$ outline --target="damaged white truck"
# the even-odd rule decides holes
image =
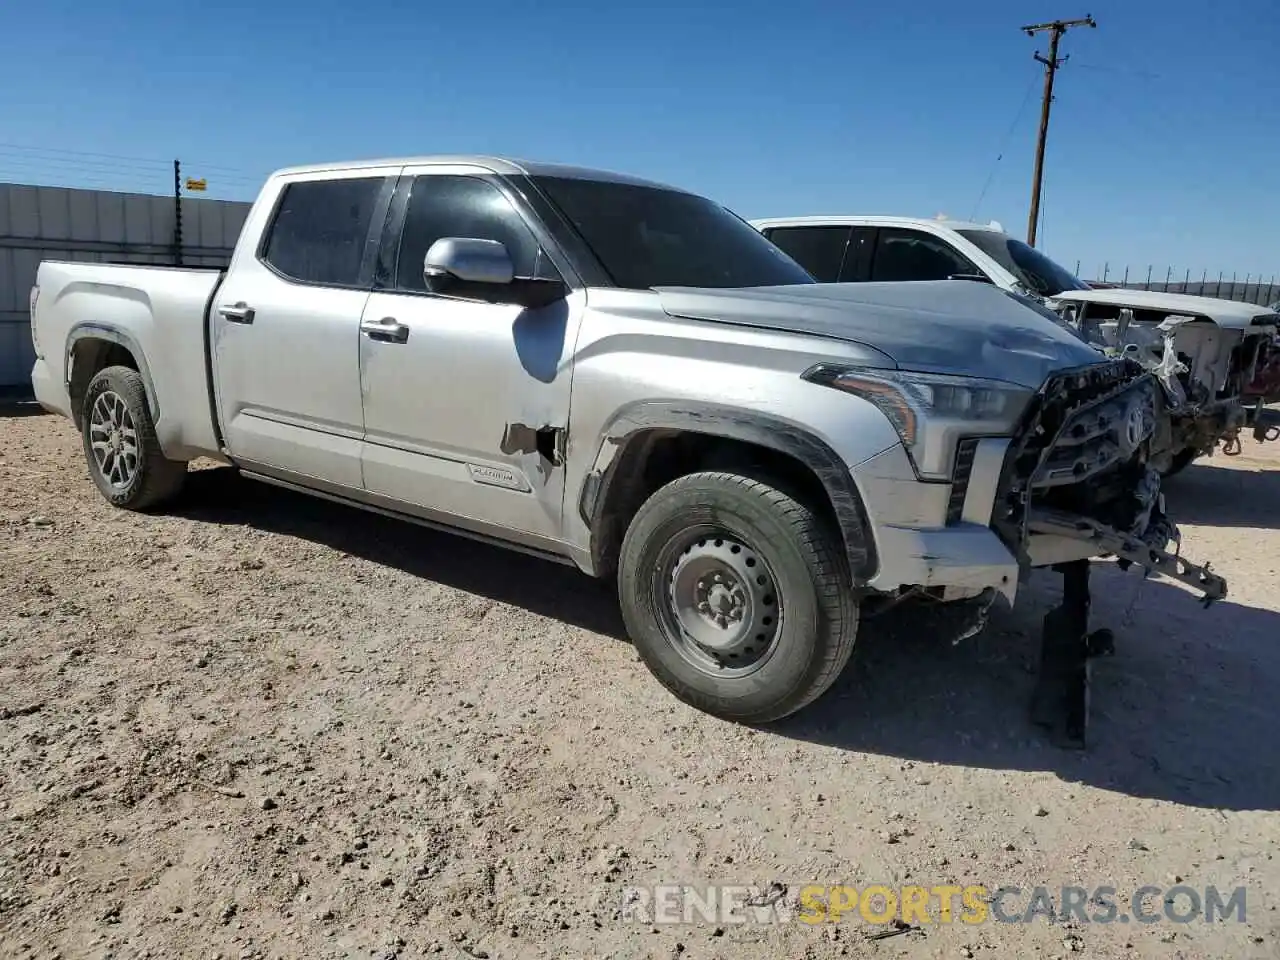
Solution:
[[[1280,420],[1259,401],[1249,411],[1247,389],[1258,371],[1265,369],[1280,318],[1273,309],[1230,300],[1126,288],[1094,289],[1036,249],[1002,231],[1001,225],[918,218],[874,216],[808,216],[756,219],[752,224],[823,282],[917,282],[948,279],[984,281],[1044,305],[1073,325],[1090,342],[1109,355],[1128,355],[1156,376],[1163,389],[1158,397],[1157,433],[1152,443],[1151,462],[1165,477],[1178,473],[1198,457],[1221,447],[1229,454],[1239,451],[1239,435],[1252,415],[1254,437],[1260,441],[1273,438]]]
[[[1273,310],[1249,303],[1163,292],[1118,288],[1064,291],[1046,304],[1082,332],[1083,336],[1109,354],[1133,357],[1155,376],[1162,386],[1154,462],[1165,476],[1175,475],[1201,455],[1212,454],[1219,445],[1228,456],[1240,452],[1239,435],[1252,416],[1253,437],[1260,442],[1273,438],[1278,419],[1259,399],[1248,409],[1248,388],[1271,361],[1272,343],[1280,318]]]
[[[92,480],[115,506],[155,509],[179,494],[191,459],[210,456],[260,480],[502,544],[615,579],[627,630],[651,672],[680,699],[719,716],[749,724],[777,720],[806,706],[830,686],[849,659],[862,613],[912,596],[960,606],[963,633],[976,631],[997,596],[1012,602],[1029,568],[1058,565],[1068,580],[1064,606],[1047,616],[1036,717],[1074,743],[1083,739],[1088,658],[1101,644],[1087,629],[1089,558],[1109,554],[1188,584],[1210,601],[1226,595],[1222,578],[1165,550],[1175,537],[1149,457],[1159,385],[1136,361],[1103,357],[1055,318],[992,286],[965,282],[823,285],[722,205],[675,188],[592,170],[473,157],[439,157],[286,169],[269,178],[249,214],[227,272],[43,261],[31,296],[35,394],[42,405],[75,420]]]

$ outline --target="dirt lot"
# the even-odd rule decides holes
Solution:
[[[141,516],[110,510],[89,483],[72,426],[13,408],[0,415],[0,957],[96,957],[794,958],[859,957],[1278,957],[1280,949],[1280,535],[1280,456],[1246,441],[1245,455],[1194,466],[1167,487],[1190,556],[1210,559],[1230,579],[1231,599],[1203,612],[1186,589],[1098,565],[1094,620],[1117,627],[1118,654],[1095,664],[1093,747],[1084,755],[1050,748],[1025,720],[1039,625],[1059,578],[1039,574],[978,638],[952,648],[935,622],[912,610],[866,624],[851,669],[816,707],[768,731],[734,727],[679,705],[651,679],[625,641],[611,592],[567,569],[243,481],[225,467],[199,471],[173,515]],[[787,885],[790,899],[804,883],[1022,886],[1004,912],[1022,913],[1034,886],[1114,886],[1122,905],[1137,886],[1247,887],[1247,922],[935,924],[882,939],[855,911],[838,924],[653,924],[618,915],[622,887],[659,883]]]

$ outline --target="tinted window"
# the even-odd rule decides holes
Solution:
[[[420,291],[426,289],[423,266],[426,253],[435,241],[445,237],[495,240],[503,243],[512,259],[516,277],[533,277],[537,266],[539,244],[527,225],[501,191],[491,184],[473,177],[446,175],[428,175],[416,177],[412,187],[397,257],[396,289]]]
[[[978,270],[969,260],[940,239],[923,232],[897,228],[880,228],[870,279],[874,281],[924,281],[945,280],[956,274],[978,274]]]
[[[866,280],[874,241],[875,228],[870,226],[854,226],[851,231],[840,275],[840,282],[854,282]]]
[[[819,282],[836,282],[839,278],[849,233],[848,226],[804,226],[800,227],[778,227],[767,231],[767,237],[807,270]]]
[[[576,178],[534,177],[535,182],[581,236],[617,286],[630,289],[646,289],[659,286],[738,287],[811,283],[815,281],[806,271],[749,224],[710,199],[674,190],[633,184]]]
[[[287,277],[304,282],[348,286],[359,285],[370,226],[384,177],[295,182],[286,187],[269,230],[263,260]]]
[[[1066,290],[1081,290],[1090,289],[1088,285],[1035,249],[1023,242],[993,230],[958,230],[959,234],[979,248],[1016,277],[1032,292],[1048,297],[1056,296]]]

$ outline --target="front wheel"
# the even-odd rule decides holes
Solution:
[[[165,459],[157,438],[141,375],[130,367],[112,366],[102,370],[91,379],[86,390],[81,417],[82,440],[90,474],[102,495],[115,506],[132,510],[141,510],[158,505],[174,497],[181,489],[187,473],[187,463]]]
[[[795,713],[826,691],[842,671],[852,653],[858,618],[847,562],[834,531],[807,504],[766,483],[733,473],[705,472],[684,476],[659,489],[642,506],[626,531],[619,559],[619,593],[624,620],[638,652],[658,680],[684,702],[721,718],[746,723],[764,723]]]

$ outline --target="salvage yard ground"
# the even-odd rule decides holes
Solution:
[[[1276,958],[1280,943],[1280,453],[1245,439],[1242,457],[1217,456],[1168,483],[1168,499],[1192,559],[1209,559],[1230,580],[1230,598],[1205,612],[1184,588],[1097,566],[1093,621],[1116,628],[1118,653],[1095,664],[1093,747],[1083,755],[1050,748],[1026,721],[1040,619],[1054,600],[1058,577],[1039,573],[979,637],[953,648],[939,619],[909,609],[866,623],[851,667],[830,694],[802,715],[759,732],[724,723],[679,704],[649,676],[624,638],[612,593],[568,569],[245,481],[221,466],[198,471],[172,515],[144,516],[111,510],[88,481],[77,437],[68,422],[14,406],[0,413],[0,957],[333,957],[558,958],[1095,957]],[[617,916],[621,888],[660,883],[805,884],[1101,886],[1247,889],[1246,922],[935,924],[886,938],[855,911],[837,925],[652,924]]]

